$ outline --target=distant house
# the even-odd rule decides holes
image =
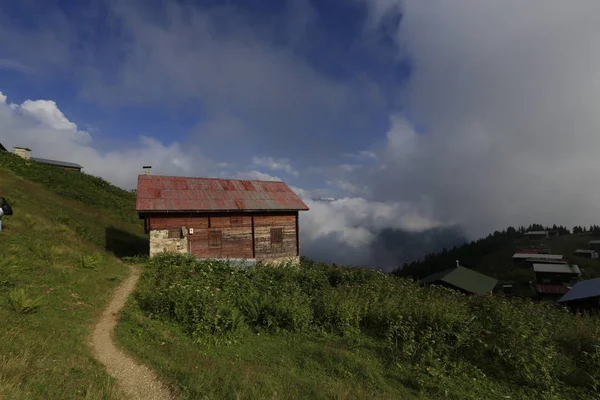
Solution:
[[[539,264],[533,263],[534,283],[545,284],[559,284],[571,283],[581,275],[581,271],[577,265],[559,264],[551,264],[549,263]]]
[[[525,237],[534,240],[544,239],[549,237],[549,232],[545,230],[541,231],[529,231],[524,233]]]
[[[570,287],[565,285],[551,284],[534,284],[534,293],[537,300],[544,301],[549,301],[553,302],[557,301],[565,294],[570,290]]]
[[[598,257],[598,252],[594,250],[580,249],[579,249],[574,252],[574,254],[577,256],[592,259],[597,259]]]
[[[555,301],[565,294],[578,278],[581,274],[581,271],[577,265],[560,264],[552,263],[533,263],[533,275],[534,273],[533,287],[535,296],[540,300],[546,300]]]
[[[15,154],[21,157],[26,160],[29,160],[40,163],[53,166],[69,171],[81,172],[83,168],[81,165],[74,163],[62,161],[52,160],[40,158],[30,157],[31,149],[23,147],[14,147]]]
[[[457,267],[429,275],[419,282],[424,285],[438,285],[454,289],[466,294],[478,294],[478,295],[491,293],[499,280],[461,266]]]
[[[577,311],[596,311],[600,310],[600,278],[578,281],[567,293],[558,300],[558,302],[567,306]]]
[[[566,264],[567,262],[563,255],[553,254],[547,254],[528,252],[525,253],[521,252],[517,252],[512,255],[513,263],[514,268],[529,268],[535,262],[545,262]]]
[[[531,245],[525,248],[522,248],[516,251],[516,253],[524,253],[545,254],[549,254],[551,253],[551,249],[549,247],[542,244],[540,244],[536,246]]]
[[[592,250],[596,250],[594,251],[600,252],[600,240],[593,240],[589,241],[589,249]]]
[[[150,234],[150,255],[153,256],[164,251],[192,254],[202,259],[232,259],[246,262],[265,261],[299,261],[299,211],[305,211],[309,209],[292,190],[283,182],[164,176],[151,176],[146,169],[146,175],[138,175],[136,210],[145,222],[146,232]]]

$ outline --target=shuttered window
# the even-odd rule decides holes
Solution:
[[[271,228],[270,235],[271,239],[271,243],[274,244],[283,243],[283,229],[281,228]]]
[[[212,248],[220,248],[222,245],[222,232],[219,230],[214,230],[209,232],[209,247]]]
[[[181,239],[182,237],[182,229],[180,228],[171,228],[173,229],[169,229],[168,236],[168,238],[172,238]]]

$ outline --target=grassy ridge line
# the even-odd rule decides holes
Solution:
[[[132,223],[141,224],[135,212],[135,194],[115,186],[101,178],[83,173],[76,173],[31,161],[27,161],[13,154],[0,152],[0,169],[8,171],[27,180],[41,184],[49,190],[64,197],[75,200],[83,204],[102,210],[123,220]]]
[[[600,320],[588,317],[577,318],[564,309],[523,299],[465,296],[442,288],[423,288],[407,280],[372,271],[305,262],[299,267],[238,269],[219,262],[202,262],[183,255],[162,255],[149,262],[135,297],[128,306],[117,329],[117,340],[192,398],[209,394],[208,398],[401,398],[406,399],[429,398],[465,399],[502,398],[533,399],[592,399],[600,388]]]
[[[6,159],[23,169],[16,174],[0,170],[0,192],[11,200],[15,214],[4,219],[3,230],[0,234],[0,361],[0,399],[122,399],[121,394],[102,366],[92,358],[87,341],[91,327],[116,286],[127,274],[128,269],[114,256],[106,251],[106,233],[116,226],[126,240],[141,236],[139,225],[119,220],[111,204],[104,204],[103,211],[60,196],[55,192],[64,192],[60,185],[68,185],[67,176],[58,178],[58,184],[53,187],[51,178],[62,174],[45,166],[26,167],[12,156],[0,155],[3,167],[7,167]],[[41,305],[32,313],[17,313],[14,306],[42,296]],[[85,183],[92,181],[78,177],[80,197],[91,200],[98,189]],[[33,183],[21,177],[34,173],[42,185]],[[15,296],[21,289],[25,295],[25,299]],[[123,195],[114,189],[117,197]],[[42,186],[52,186],[52,191]]]

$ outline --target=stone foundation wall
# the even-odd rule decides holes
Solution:
[[[283,264],[289,263],[298,265],[300,262],[300,258],[299,256],[297,257],[288,257],[270,258],[257,260],[260,262],[264,264],[272,265],[273,266],[277,266]]]
[[[166,252],[183,253],[188,253],[188,242],[187,235],[184,237],[179,239],[175,238],[168,238],[169,230],[168,229],[164,230],[150,230],[150,248],[149,253],[151,257],[159,253],[166,251]]]

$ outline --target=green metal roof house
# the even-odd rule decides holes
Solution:
[[[470,269],[460,266],[450,269],[429,275],[420,281],[421,284],[429,285],[432,284],[444,286],[468,294],[486,294],[492,292],[498,281],[498,280]]]

